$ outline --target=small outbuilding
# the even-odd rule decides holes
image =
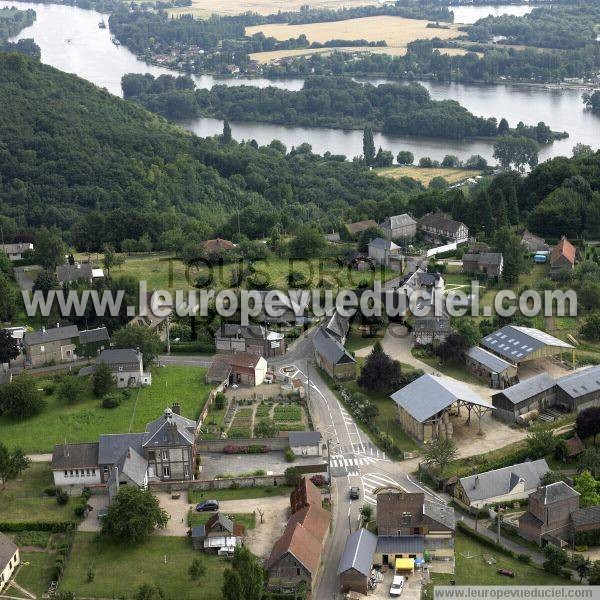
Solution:
[[[502,389],[511,385],[517,381],[517,367],[511,363],[488,351],[478,346],[472,346],[465,354],[465,360],[468,370],[477,376],[486,381],[491,388]]]
[[[338,574],[340,586],[340,591],[346,593],[352,591],[366,595],[369,589],[369,579],[377,546],[378,540],[377,536],[366,529],[362,528],[348,536],[338,569]]]
[[[338,340],[333,337],[321,326],[317,331],[314,337],[314,342],[315,358],[317,365],[325,371],[328,375],[334,379],[353,379],[356,374],[356,360],[344,347]]]
[[[493,395],[492,400],[495,416],[509,423],[514,423],[523,415],[535,410],[541,410],[555,404],[556,399],[555,380],[546,373],[541,373],[531,378],[507,388]]]
[[[296,456],[321,456],[321,442],[322,436],[320,432],[316,431],[291,431],[289,434],[289,446]]]

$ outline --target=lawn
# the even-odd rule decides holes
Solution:
[[[255,528],[256,524],[256,518],[255,513],[230,513],[226,516],[233,520],[234,524],[240,524],[244,526],[246,530]],[[203,525],[212,517],[212,513],[199,513],[190,509],[188,517],[188,523],[190,527],[198,525]]]
[[[153,385],[139,390],[132,390],[131,396],[114,409],[103,409],[100,400],[93,395],[89,386],[76,405],[66,405],[57,398],[56,393],[45,397],[48,403],[46,407],[39,415],[20,421],[4,416],[0,418],[0,439],[10,447],[21,447],[26,453],[51,452],[54,445],[60,443],[90,442],[97,441],[100,434],[135,432],[143,432],[147,422],[157,418],[176,401],[181,405],[182,415],[191,418],[196,418],[206,402],[211,386],[204,381],[206,369],[174,366],[153,369]],[[40,380],[40,387],[45,383]]]
[[[54,485],[49,463],[31,463],[29,467],[15,480],[8,481],[3,489],[0,488],[0,521],[10,522],[31,521],[49,521],[56,522],[77,520],[74,514],[75,503],[71,502],[63,506],[59,505],[54,497],[46,496],[44,490]]]
[[[77,597],[102,598],[132,597],[142,584],[154,584],[160,586],[171,597],[180,600],[194,600],[201,597],[205,600],[219,600],[222,596],[221,591],[223,570],[229,565],[226,561],[214,555],[205,555],[193,550],[190,539],[185,537],[152,536],[139,545],[125,545],[105,539],[97,538],[94,534],[78,532],[75,536],[73,549],[59,587],[60,591],[70,591],[76,593]],[[199,582],[193,582],[188,575],[188,570],[193,558],[201,555],[207,568],[207,572]],[[87,582],[87,573],[91,564],[95,570],[95,576],[92,582]]]
[[[431,573],[433,584],[449,585],[450,580],[454,579],[457,585],[567,585],[569,581],[549,573],[534,565],[526,565],[520,561],[504,555],[487,546],[483,545],[458,530],[455,537],[455,575]],[[500,568],[509,569],[515,573],[515,577],[511,578],[500,575],[496,572]],[[488,565],[484,560],[484,556],[495,558],[496,564]]]
[[[483,385],[483,381],[467,371],[465,367],[460,365],[445,364],[436,356],[432,355],[421,349],[413,349],[412,352],[413,356],[419,360],[427,364],[441,373],[447,376],[470,384]]]
[[[22,564],[15,581],[21,586],[39,598],[41,598],[47,592],[53,576],[55,563],[54,556],[47,551],[43,552],[31,551],[21,551],[20,553]]]
[[[188,495],[188,502],[191,504],[199,503],[209,499],[215,499],[221,501],[234,500],[255,499],[277,496],[288,496],[294,488],[290,486],[281,485],[279,486],[268,486],[242,487],[235,489],[211,490],[189,490]]]
[[[384,329],[371,336],[366,336],[363,331],[360,331],[356,325],[352,325],[347,337],[345,345],[346,349],[351,353],[372,346],[379,340],[383,339],[386,330]]]
[[[445,168],[441,167],[435,168],[425,168],[414,166],[397,166],[393,167],[377,169],[375,170],[379,175],[396,179],[404,177],[409,177],[418,181],[424,186],[428,186],[431,180],[436,177],[442,177],[451,185],[476,176],[481,174],[481,171],[456,168]]]
[[[428,21],[392,16],[374,16],[334,22],[324,22],[295,25],[281,24],[260,25],[246,28],[246,35],[251,36],[262,31],[266,37],[274,37],[279,40],[295,39],[304,33],[310,42],[324,43],[336,39],[344,39],[348,40],[363,39],[370,42],[385,40],[390,47],[405,47],[408,43],[418,39],[422,40],[436,38],[449,39],[458,37],[461,33],[456,26],[449,24],[448,29],[428,28]]]

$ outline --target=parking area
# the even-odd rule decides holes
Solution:
[[[293,466],[324,464],[324,460],[320,457],[298,457],[291,463],[285,460],[284,451],[272,451],[265,454],[248,454],[230,455],[222,453],[213,453],[205,452],[200,454],[202,468],[201,479],[211,479],[242,474],[250,476],[255,472],[263,471],[268,475],[282,475],[288,467]]]
[[[420,600],[422,584],[422,575],[420,571],[416,571],[414,574],[406,578],[401,596],[401,600]],[[388,570],[384,575],[383,581],[376,586],[375,590],[374,590],[368,594],[368,598],[385,600],[389,600],[390,596],[390,588],[392,584],[394,574],[394,570]]]

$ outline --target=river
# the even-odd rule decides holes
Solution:
[[[64,71],[76,74],[117,95],[121,94],[120,81],[123,74],[130,72],[160,74],[173,72],[163,68],[147,65],[123,46],[117,47],[112,43],[109,31],[98,27],[98,22],[106,17],[96,12],[63,5],[0,1],[0,7],[16,5],[20,8],[33,8],[37,14],[36,23],[21,32],[17,38],[33,38],[40,47],[43,62]],[[570,138],[544,147],[540,153],[540,161],[558,155],[570,155],[574,143],[581,142],[596,148],[600,145],[600,118],[584,108],[581,99],[581,90],[547,89],[543,87],[504,84],[494,85],[467,85],[452,83],[423,82],[434,99],[455,99],[477,115],[505,117],[513,127],[520,121],[529,124],[543,120],[554,129],[570,132]],[[327,151],[352,157],[362,153],[362,132],[318,128],[292,127],[254,123],[231,123],[235,139],[255,139],[261,146],[276,138],[290,148],[306,142],[312,145],[314,151],[322,154]],[[476,153],[492,161],[492,143],[484,140],[455,140],[431,139],[375,134],[375,144],[396,153],[400,150],[409,150],[418,158],[425,156],[440,160],[447,154],[454,154],[463,160]],[[270,80],[258,78],[217,79],[211,76],[195,76],[198,87],[208,88],[216,84],[265,86],[270,85],[293,90],[301,89],[303,83],[301,79]],[[222,122],[216,119],[203,118],[182,122],[183,126],[202,137],[222,132]],[[459,7],[462,20],[472,19],[491,9],[487,7]],[[513,13],[514,9],[523,10],[531,7],[508,5],[493,9]]]

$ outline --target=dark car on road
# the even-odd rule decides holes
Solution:
[[[360,488],[358,487],[351,487],[350,490],[350,499],[353,500],[358,500],[360,497]]]
[[[201,503],[196,506],[196,512],[204,512],[219,511],[219,504],[217,500],[208,500],[202,503]]]

